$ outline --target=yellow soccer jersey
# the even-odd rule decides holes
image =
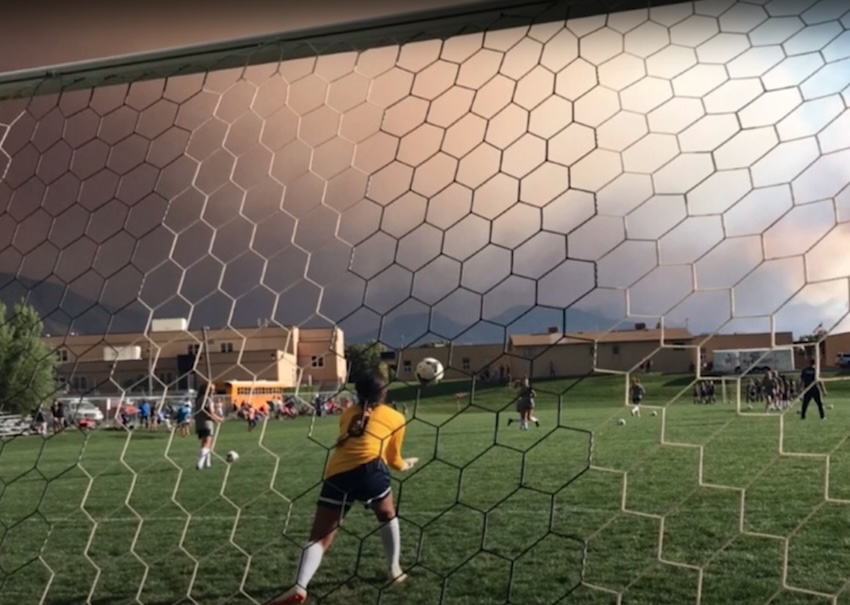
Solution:
[[[340,419],[340,443],[332,453],[325,472],[326,479],[380,458],[391,468],[403,471],[404,463],[401,452],[405,431],[405,417],[397,411],[386,405],[378,405],[368,413],[365,430],[361,436],[349,435],[349,428],[362,412],[362,407],[353,405],[343,412]]]

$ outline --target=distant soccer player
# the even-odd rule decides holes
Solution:
[[[212,448],[215,431],[215,425],[222,422],[222,418],[216,414],[213,402],[210,396],[211,386],[205,385],[198,389],[196,398],[194,415],[197,435],[200,441],[200,448],[196,468],[201,470],[210,468],[212,463]]]
[[[693,387],[692,396],[692,400],[693,404],[698,404],[702,403],[703,398],[702,393],[702,383],[696,382]]]
[[[389,581],[396,585],[407,579],[400,565],[400,529],[392,495],[389,467],[399,471],[411,470],[419,460],[415,458],[401,458],[405,429],[405,417],[386,403],[387,383],[383,376],[378,372],[364,376],[355,383],[358,402],[344,411],[340,417],[340,435],[327,466],[308,543],[303,549],[295,580],[295,585],[268,605],[296,605],[306,602],[308,585],[319,568],[324,555],[330,547],[341,524],[355,501],[371,508],[380,524],[380,535],[387,560]]]
[[[776,400],[777,386],[774,380],[772,371],[768,371],[764,376],[762,382],[762,391],[764,395],[765,403],[765,411],[777,411]]]
[[[37,433],[38,434],[46,437],[48,434],[48,430],[46,416],[42,404],[39,404],[33,414],[33,425]]]
[[[539,419],[532,414],[535,406],[536,393],[530,385],[529,377],[525,377],[518,385],[518,395],[515,403],[515,407],[517,414],[517,418],[509,418],[506,425],[510,426],[515,422],[519,422],[521,430],[527,430],[529,421],[533,422],[539,429],[540,425]]]
[[[55,400],[51,407],[51,412],[53,431],[55,435],[65,430],[65,410],[63,402]]]
[[[801,378],[803,393],[801,410],[800,414],[801,420],[805,418],[809,404],[814,401],[817,406],[821,420],[826,417],[822,400],[822,386],[817,376],[817,368],[815,359],[810,359],[808,366],[801,371]]]
[[[520,430],[527,430],[529,421],[534,422],[537,427],[540,426],[539,421],[533,414],[536,404],[536,392],[531,386],[529,378],[526,376],[521,380],[517,401],[517,410],[519,414]]]
[[[181,402],[175,411],[175,423],[178,428],[181,437],[188,437],[190,432],[191,406],[191,401],[184,402]]]
[[[639,379],[637,377],[633,377],[629,388],[630,392],[631,412],[632,416],[640,417],[640,406],[645,394],[645,390]]]

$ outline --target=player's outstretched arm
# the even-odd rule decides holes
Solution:
[[[390,437],[387,445],[386,456],[388,465],[395,470],[403,472],[411,470],[418,462],[418,458],[403,458],[401,453],[405,434],[405,426],[402,424]]]

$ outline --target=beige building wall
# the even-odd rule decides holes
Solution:
[[[513,360],[512,367],[515,377],[527,375],[535,379],[565,376],[581,376],[596,371],[610,371],[623,372],[643,369],[648,361],[651,371],[670,373],[688,372],[694,370],[698,352],[693,345],[694,337],[684,328],[652,329],[637,327],[633,329],[602,332],[580,332],[561,334],[555,327],[542,334],[520,334],[511,336],[510,349]]]
[[[712,361],[714,350],[733,349],[746,349],[769,348],[773,346],[793,345],[794,341],[793,334],[789,332],[778,332],[774,334],[768,333],[700,335],[694,338],[695,343],[700,345],[706,361]]]
[[[837,367],[837,356],[842,353],[850,353],[850,332],[834,334],[827,335],[823,341],[821,349],[822,356],[821,363],[826,367]]]
[[[415,366],[423,359],[429,357],[435,358],[442,363],[445,369],[445,378],[449,380],[466,378],[482,373],[487,368],[496,369],[504,355],[504,346],[500,344],[482,344],[480,345],[443,345],[415,347],[404,349],[399,352],[395,361],[397,377],[401,380],[410,381],[415,379]]]
[[[127,390],[162,391],[166,386],[171,390],[180,389],[181,380],[193,375],[192,382],[186,386],[193,386],[207,378],[208,371],[205,357],[200,354],[195,365],[195,372],[186,373],[181,371],[176,357],[161,357],[153,361],[151,373],[151,359],[108,362],[101,360],[79,361],[60,364],[57,369],[58,376],[80,391],[93,391],[99,394],[109,394]],[[280,351],[246,351],[242,353],[213,353],[210,357],[210,369],[214,383],[232,380],[268,380],[285,382],[288,386],[295,386],[298,378],[298,371],[291,357]],[[149,376],[154,376],[149,384]]]
[[[505,352],[503,345],[469,345],[416,347],[400,351],[397,360],[397,376],[403,380],[414,380],[416,363],[426,357],[435,357],[446,367],[446,379],[462,379],[474,374],[481,374],[487,368],[497,376],[502,366],[515,379],[528,376],[534,379],[585,375],[597,369],[604,369],[616,371],[629,371],[638,367],[647,357],[651,358],[653,371],[673,373],[692,371],[697,355],[697,349],[691,346],[668,347],[661,348],[658,339],[634,342],[598,342],[569,338],[562,344],[535,345],[533,341],[521,342],[532,346],[512,346]]]
[[[685,373],[693,370],[697,352],[695,348],[687,346],[675,347],[668,346],[661,348],[658,342],[627,342],[623,343],[607,342],[571,342],[563,344],[557,344],[546,347],[524,347],[521,354],[511,357],[511,366],[514,377],[519,378],[526,375],[534,379],[585,375],[595,371],[607,370],[621,372],[638,370],[647,359],[651,360],[651,371],[669,373]]]
[[[337,328],[318,328],[316,329],[297,329],[297,357],[296,364],[303,370],[302,383],[319,384],[337,384],[345,382],[347,375],[347,366],[345,358],[345,344],[342,331]]]
[[[593,346],[590,342],[579,344],[566,344],[545,346],[517,347],[512,347],[511,354],[508,358],[509,364],[513,378],[520,378],[527,376],[532,379],[539,379],[582,375],[592,371],[594,362]]]
[[[156,356],[161,359],[190,354],[203,348],[204,337],[201,331],[175,332],[127,333],[100,335],[81,335],[49,336],[44,339],[48,346],[57,351],[67,351],[70,357],[82,361],[103,360],[103,349],[111,347],[140,346],[143,357]],[[229,329],[210,330],[208,334],[210,350],[213,354],[244,351],[267,351],[280,350],[295,355],[298,346],[299,330],[282,327],[266,327],[241,330]]]
[[[208,372],[203,347],[204,335],[199,331],[186,332],[157,332],[146,334],[72,335],[45,338],[46,343],[55,350],[59,363],[57,369],[58,378],[77,391],[96,391],[103,394],[116,393],[136,385],[138,389],[147,390],[150,375],[154,375],[153,390],[161,392],[163,384],[178,388],[197,381],[187,381],[186,364],[192,364],[191,355],[197,355],[194,365],[199,380],[204,380]],[[303,379],[318,383],[336,382],[345,378],[344,335],[340,329],[303,329],[274,326],[239,330],[233,329],[209,330],[209,340],[211,373],[214,381],[241,380],[273,380],[294,387]],[[104,361],[104,349],[139,346],[141,359]]]
[[[415,347],[399,351],[394,362],[398,378],[413,381],[416,363],[426,357],[434,357],[444,364],[447,379],[463,379],[489,371],[497,377],[502,369],[516,379],[526,375],[535,379],[585,375],[596,370],[629,371],[639,367],[647,358],[651,359],[651,371],[683,374],[693,370],[701,352],[705,360],[710,361],[716,349],[767,348],[774,341],[770,333],[693,336],[681,328],[664,332],[665,347],[660,347],[661,331],[644,329],[615,332],[560,334],[553,333],[512,336],[510,344],[442,345]],[[196,367],[201,380],[207,374],[202,331],[46,337],[59,358],[58,375],[81,390],[94,390],[104,394],[118,392],[133,386],[146,391],[153,358],[154,390],[160,391],[163,385],[177,385],[181,377],[179,358],[183,359],[184,371],[187,355],[200,353]],[[221,329],[208,331],[213,380],[274,380],[293,386],[299,384],[335,384],[346,381],[345,337],[339,328],[305,329],[272,326],[239,330]],[[824,365],[831,366],[839,352],[850,352],[850,333],[827,336],[821,348]],[[139,346],[142,359],[112,362],[104,361],[104,347],[121,347]],[[776,345],[793,344],[793,334],[784,332],[775,335]],[[801,348],[799,362],[808,354]]]
[[[648,371],[666,373],[686,373],[695,371],[698,354],[697,348],[689,345],[674,346],[670,345],[661,346],[659,342],[601,343],[597,344],[596,365],[597,370],[630,371],[638,371],[646,364]]]
[[[301,374],[301,369],[298,364],[297,356],[282,351],[278,351],[277,372],[275,377],[268,380],[276,380],[284,383],[290,386],[295,386],[300,384]]]

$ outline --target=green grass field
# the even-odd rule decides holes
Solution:
[[[831,382],[829,418],[800,421],[794,408],[784,415],[735,414],[735,404],[692,405],[684,378],[646,377],[647,405],[667,405],[655,418],[648,406],[636,420],[623,409],[624,379],[610,376],[538,384],[538,414],[544,426],[524,432],[505,424],[513,409],[508,388],[477,391],[474,405],[455,416],[454,392],[468,390],[468,385],[448,383],[424,392],[414,415],[410,390],[395,391],[393,399],[409,401],[411,415],[405,455],[420,457],[422,466],[396,488],[402,518],[403,563],[412,570],[407,585],[383,590],[384,561],[372,514],[356,507],[311,587],[313,602],[329,604],[436,605],[547,604],[716,605],[747,604],[808,605],[850,602],[850,495],[849,390]],[[47,440],[31,437],[8,441],[0,451],[0,572],[0,603],[18,605],[221,604],[261,603],[289,584],[313,514],[322,467],[336,432],[336,418],[322,418],[312,428],[309,419],[271,423],[251,434],[241,422],[228,422],[218,437],[217,454],[236,449],[242,460],[230,467],[219,458],[208,472],[195,471],[196,440],[162,433],[70,432]]]

